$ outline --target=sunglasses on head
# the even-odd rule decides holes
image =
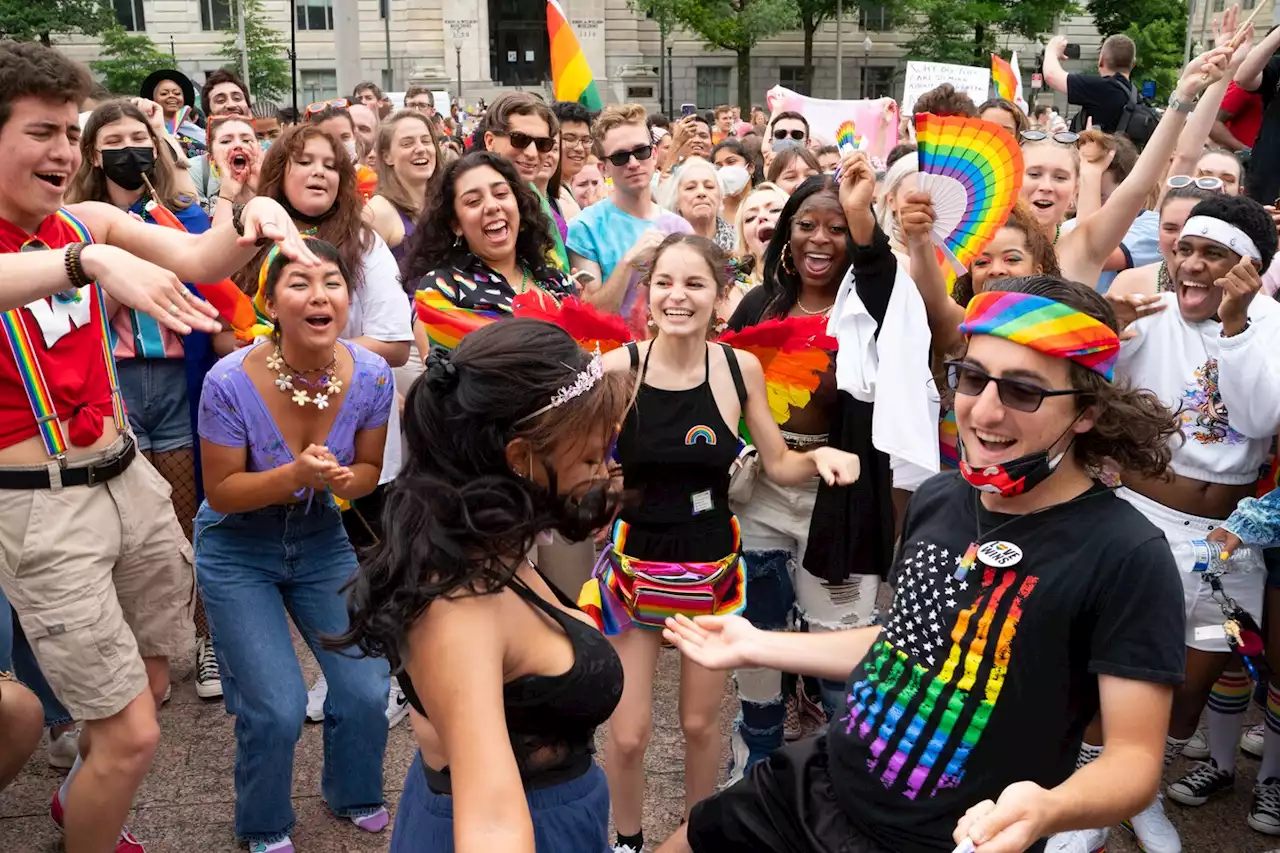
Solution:
[[[1000,402],[1007,408],[1022,412],[1031,413],[1037,411],[1046,397],[1071,396],[1084,393],[1078,390],[1050,390],[1022,380],[993,377],[970,363],[955,361],[946,361],[947,381],[951,390],[958,394],[977,397],[984,392],[989,383],[996,382]]]
[[[788,138],[799,141],[805,139],[805,133],[803,130],[795,129],[788,131],[784,129],[778,129],[773,132],[773,138],[776,140],[782,140]]]
[[[641,162],[651,158],[653,151],[653,145],[642,145],[635,148],[606,155],[604,158],[617,167],[622,167],[627,165],[632,157]]]
[[[1196,177],[1185,175],[1173,175],[1168,177],[1166,184],[1168,188],[1179,189],[1194,185],[1199,189],[1222,192],[1225,188],[1222,179],[1212,176],[1204,176]]]
[[[556,140],[550,137],[534,136],[520,132],[513,131],[504,133],[495,131],[496,136],[504,136],[509,140],[513,148],[520,151],[526,150],[530,145],[534,145],[538,153],[548,153],[554,148]]]
[[[350,101],[345,98],[336,98],[326,101],[319,101],[308,105],[304,113],[304,120],[309,120],[312,115],[319,113],[329,107],[345,109],[350,107]]]
[[[1038,142],[1050,139],[1055,142],[1066,145],[1075,145],[1081,136],[1077,133],[1069,131],[1059,131],[1051,133],[1036,129],[1020,131],[1020,139],[1024,142]]]

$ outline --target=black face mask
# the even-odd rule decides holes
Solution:
[[[142,188],[144,182],[143,176],[150,174],[155,164],[155,151],[149,147],[128,147],[117,149],[109,149],[101,151],[102,169],[107,178],[125,190],[132,191]]]
[[[548,462],[547,467],[549,485],[545,488],[529,482],[543,500],[552,518],[549,527],[571,542],[580,542],[592,537],[595,532],[609,523],[618,505],[619,496],[608,479],[595,482],[582,497],[559,496],[555,473]]]

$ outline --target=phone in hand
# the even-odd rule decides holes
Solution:
[[[1081,47],[1079,43],[1067,43],[1064,50],[1064,54],[1067,59],[1074,60],[1079,60],[1081,53]]]
[[[681,116],[685,117],[696,114],[696,104],[690,103],[683,103],[681,106]]]

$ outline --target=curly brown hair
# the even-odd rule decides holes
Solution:
[[[33,97],[56,102],[70,102],[78,106],[87,96],[93,85],[89,71],[83,64],[70,59],[56,49],[38,43],[3,40],[0,44],[0,130],[11,116],[13,102],[25,97]]]
[[[1164,405],[1153,392],[1132,387],[1125,378],[1113,383],[1092,370],[1072,362],[1069,371],[1071,387],[1083,392],[1078,399],[1091,410],[1094,421],[1092,428],[1076,437],[1073,446],[1075,457],[1090,472],[1100,472],[1112,463],[1123,472],[1151,478],[1168,476],[1172,454],[1171,440],[1180,433],[1179,416]],[[1119,326],[1110,304],[1092,288],[1052,275],[1039,275],[997,281],[991,284],[990,290],[1031,294],[1061,303],[1104,324],[1118,333]]]
[[[943,83],[938,86],[920,95],[912,109],[912,114],[929,113],[940,117],[953,116],[976,117],[980,114],[972,98],[966,92],[958,90],[950,83]]]
[[[318,225],[315,236],[338,247],[345,267],[349,270],[348,283],[352,291],[358,291],[363,284],[363,256],[374,246],[374,232],[362,217],[364,203],[357,190],[355,168],[340,143],[315,123],[289,126],[265,154],[260,168],[258,195],[274,199],[288,210],[292,207],[285,195],[284,180],[289,167],[300,159],[307,142],[318,137],[330,143],[339,182],[333,213]],[[257,276],[269,248],[264,248],[237,276],[236,281],[248,292],[257,287]]]
[[[1016,230],[1024,235],[1028,252],[1032,258],[1033,265],[1038,266],[1042,275],[1058,277],[1061,273],[1054,245],[1035,219],[1029,206],[1023,201],[1019,200],[1015,204],[1003,226]],[[972,276],[969,271],[958,278],[953,286],[952,297],[961,308],[966,307],[974,295]]]

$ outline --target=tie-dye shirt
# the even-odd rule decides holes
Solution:
[[[941,473],[922,484],[909,505],[894,573],[897,580],[893,610],[880,637],[851,674],[845,708],[838,711],[829,728],[830,773],[838,801],[853,821],[880,844],[900,853],[953,850],[952,832],[965,810],[985,799],[996,800],[1008,785],[1025,779],[1051,789],[1072,774],[1084,729],[1099,711],[1098,675],[1173,685],[1184,680],[1183,586],[1163,535],[1136,510],[1099,485],[1072,502],[1026,517],[999,515],[980,507],[976,491],[954,473]],[[961,558],[976,540],[978,558],[965,572]]]

